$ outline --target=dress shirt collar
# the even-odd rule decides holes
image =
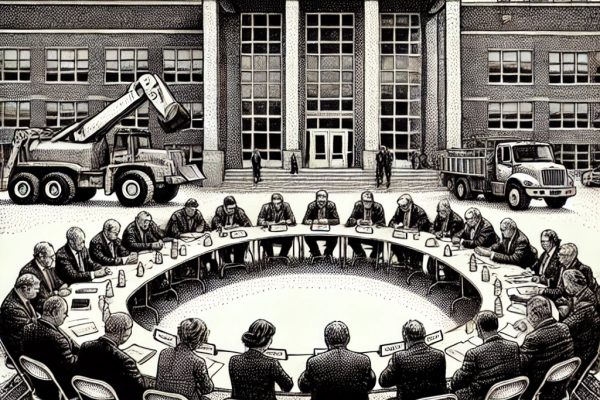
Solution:
[[[80,252],[81,251],[77,251],[70,246],[70,244],[67,244],[67,245],[72,253],[75,257],[78,257],[78,255]]]
[[[489,343],[487,342],[495,341],[501,339],[501,337],[497,333],[493,335],[488,337],[484,340],[484,343]]]
[[[103,232],[102,231],[102,235],[106,243],[106,244],[111,245],[112,243],[112,241],[108,239],[105,233]]]

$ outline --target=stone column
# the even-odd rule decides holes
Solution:
[[[438,148],[438,131],[439,127],[438,118],[438,88],[439,82],[438,75],[438,34],[437,30],[438,20],[438,16],[434,15],[427,20],[425,28],[426,72],[425,108],[424,106],[425,114],[422,119],[425,124],[425,128],[423,132],[425,136],[424,144],[425,146],[424,150],[429,155],[429,159],[432,160],[432,155]]]
[[[299,147],[299,131],[300,127],[299,120],[299,15],[299,0],[285,0],[285,64],[284,64],[285,76],[285,149],[283,154],[284,158],[283,168],[290,169],[291,165],[290,163],[291,155],[295,154],[300,168],[302,165],[302,159]]]
[[[462,130],[461,123],[461,53],[460,10],[460,0],[447,0],[446,3],[446,105],[446,138],[447,148],[457,147],[461,147]]]
[[[364,0],[364,7],[365,41],[364,46],[365,50],[364,71],[364,88],[365,92],[364,101],[365,127],[365,149],[363,152],[363,169],[375,169],[375,158],[379,145],[379,78],[380,68],[379,31],[380,21],[378,0]]]

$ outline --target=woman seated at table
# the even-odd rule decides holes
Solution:
[[[267,400],[275,400],[275,382],[284,392],[289,392],[293,386],[293,380],[283,369],[279,361],[264,354],[271,344],[275,331],[274,325],[262,318],[252,323],[248,331],[242,335],[242,341],[248,349],[245,353],[232,357],[229,364],[229,370],[232,387],[232,398],[239,400],[252,400],[256,399]]]
[[[180,394],[191,400],[208,399],[202,395],[212,392],[214,387],[206,365],[205,360],[193,353],[196,349],[207,341],[209,331],[206,325],[200,318],[188,318],[181,322],[178,328],[179,344],[174,348],[169,348],[162,350],[159,357],[156,388],[166,392]]]

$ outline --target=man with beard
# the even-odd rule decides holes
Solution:
[[[263,205],[258,216],[257,226],[267,227],[273,225],[283,225],[292,226],[296,224],[295,218],[289,203],[283,201],[282,195],[278,193],[274,193],[271,197],[271,202],[267,203]],[[287,257],[293,243],[293,237],[284,237],[282,238],[261,240],[261,245],[265,251],[267,257],[274,257],[273,244],[277,244],[281,246],[279,257]]]
[[[316,224],[329,225],[339,225],[339,218],[336,206],[334,202],[328,200],[328,193],[324,190],[320,190],[316,192],[316,200],[308,204],[306,213],[303,220],[303,224],[308,225]],[[313,257],[320,257],[321,253],[317,242],[320,240],[325,241],[325,246],[324,255],[330,258],[337,244],[337,238],[333,236],[306,236],[305,240]]]

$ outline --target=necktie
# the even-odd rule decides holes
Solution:
[[[110,249],[112,257],[113,258],[117,257],[116,256],[115,242],[113,241],[112,240],[109,244]]]
[[[547,266],[549,259],[550,258],[548,253],[547,252],[544,256],[544,258],[541,264],[540,275],[543,276],[547,268]]]
[[[474,240],[476,232],[475,228],[473,228],[470,233],[470,239],[473,240]]]
[[[410,226],[410,210],[404,214],[404,219],[403,224],[405,228],[409,228]]]
[[[80,272],[85,272],[85,268],[83,260],[82,253],[80,250],[77,254],[79,267]]]
[[[35,310],[29,300],[26,300],[25,303],[28,312],[32,318],[32,319],[36,319],[37,315]]]

